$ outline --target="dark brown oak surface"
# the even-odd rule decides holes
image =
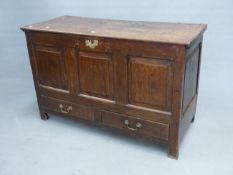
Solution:
[[[127,21],[117,20],[108,20],[80,17],[64,16],[48,21],[25,26],[21,28],[26,33],[27,44],[34,82],[41,118],[48,119],[48,114],[53,114],[111,128],[134,137],[147,139],[166,145],[170,156],[178,158],[179,145],[190,124],[194,121],[197,102],[198,87],[203,33],[206,28],[204,24],[182,24]]]
[[[39,23],[29,25],[22,27],[22,29],[39,31],[54,32],[70,34],[76,34],[94,36],[100,36],[109,38],[113,38],[134,40],[149,41],[165,43],[181,44],[188,45],[199,35],[206,29],[206,24],[191,24],[173,23],[151,22],[134,21],[118,20],[112,20],[82,17],[68,16],[63,16],[54,19]]]

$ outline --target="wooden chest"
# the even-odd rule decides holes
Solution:
[[[25,26],[20,28],[25,32],[30,60],[41,118],[48,119],[48,113],[79,119],[118,130],[130,135],[155,141],[166,145],[170,156],[177,158],[180,141],[189,126],[190,122],[194,120],[197,101],[198,84],[203,33],[207,25],[199,24],[187,24],[161,23],[98,19],[68,16],[64,16],[52,20]]]

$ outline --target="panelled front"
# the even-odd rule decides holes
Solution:
[[[58,34],[51,35],[39,33],[41,34],[34,34],[32,38],[33,51],[36,64],[36,71],[40,93],[47,96],[84,105],[96,107],[100,110],[108,110],[114,112],[120,111],[124,114],[137,117],[141,117],[147,120],[160,121],[169,121],[164,117],[168,117],[172,115],[171,104],[172,100],[174,61],[176,58],[176,47],[169,45],[165,45],[150,43],[117,41],[109,39],[72,36],[65,36]],[[116,47],[120,47],[121,51],[117,50]]]

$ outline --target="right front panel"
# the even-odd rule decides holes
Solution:
[[[169,111],[171,106],[172,79],[173,78],[172,73],[172,62],[170,61],[152,58],[134,57],[130,57],[128,64],[128,91],[129,103],[133,105],[143,107],[156,109]]]
[[[171,105],[172,83],[173,77],[173,73],[172,62],[168,60],[163,60],[154,58],[136,57],[130,57],[128,63],[128,94],[129,104],[131,104],[140,107],[149,108],[167,111],[170,111]]]

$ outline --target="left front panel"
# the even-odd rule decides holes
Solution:
[[[64,54],[64,48],[57,48],[56,46],[52,46],[34,45],[34,53],[37,69],[38,83],[39,87],[44,88],[49,90],[53,90],[65,92],[69,93],[69,87],[67,74],[66,58]]]
[[[74,85],[75,78],[73,74],[73,69],[75,69],[74,48],[73,49],[74,44],[73,40],[68,37],[61,35],[56,34],[42,33],[32,32],[27,35],[28,45],[29,50],[30,54],[30,59],[33,73],[34,77],[34,81],[36,88],[38,98],[43,96],[67,100],[75,93]]]

